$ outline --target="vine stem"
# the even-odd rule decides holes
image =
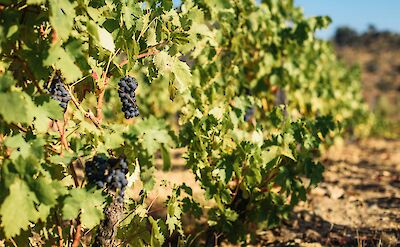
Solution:
[[[241,183],[242,183],[244,178],[243,177],[239,178],[241,179],[237,178],[237,182],[236,182],[237,184],[235,190],[235,191],[232,198],[231,203],[233,203],[239,191]]]
[[[105,90],[108,83],[108,79],[105,72],[103,72],[104,80],[104,87],[101,91],[98,98],[97,107],[97,120],[100,124],[102,122],[103,118],[103,112],[102,110],[104,98]]]
[[[12,243],[14,247],[18,247],[18,246],[15,241],[11,238],[10,239],[10,240]]]
[[[71,97],[71,99],[76,107],[83,113],[85,117],[89,119],[94,123],[97,128],[101,129],[100,123],[99,123],[97,118],[94,116],[93,112],[90,111],[86,112],[81,106],[77,100],[72,93],[70,89],[71,88],[66,88],[69,93]]]
[[[78,247],[80,242],[81,236],[81,224],[79,220],[78,220],[77,224],[78,223],[76,230],[76,231],[72,245],[72,247]]]
[[[111,53],[106,67],[106,70],[102,72],[103,85],[101,85],[97,105],[97,120],[100,124],[102,122],[103,118],[103,113],[102,109],[105,91],[108,83],[109,77],[108,79],[107,74],[109,70],[112,59],[113,60],[120,50],[119,48],[118,50],[113,53]]]
[[[56,119],[55,122],[57,126],[58,130],[60,134],[61,144],[62,142],[61,149],[61,153],[60,153],[62,156],[63,151],[62,147],[64,146],[65,150],[67,150],[69,149],[69,145],[66,139],[65,134],[65,121],[64,119],[64,123],[61,125]]]
[[[19,124],[15,124],[13,123],[10,125],[16,128],[25,133],[28,131],[27,129],[23,127]]]
[[[61,226],[58,225],[57,228],[59,236],[59,247],[63,247],[63,241],[62,230]]]
[[[75,169],[75,168],[72,162],[71,161],[70,167],[72,175],[74,182],[76,188],[79,188],[79,183]]]
[[[154,55],[160,52],[160,50],[156,50],[158,49],[151,51],[137,55],[136,58],[139,59],[150,56]],[[121,67],[128,63],[128,59],[127,59],[123,61],[118,65]]]

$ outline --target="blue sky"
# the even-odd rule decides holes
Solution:
[[[369,24],[373,24],[379,30],[387,30],[400,32],[400,0],[295,0],[295,5],[303,7],[306,16],[327,15],[331,17],[333,21],[329,29],[318,32],[318,36],[322,38],[330,38],[334,33],[338,26],[346,25],[351,27],[360,32],[366,30]],[[180,0],[173,0],[177,3]]]
[[[303,7],[306,16],[323,15],[329,15],[333,21],[329,29],[319,32],[318,35],[323,38],[330,38],[334,33],[336,27],[344,25],[350,26],[358,31],[365,31],[370,23],[376,26],[378,30],[387,30],[400,32],[400,0],[295,0],[295,5]]]

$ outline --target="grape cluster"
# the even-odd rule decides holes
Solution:
[[[119,196],[121,197],[117,198],[121,200],[124,196],[125,187],[127,186],[128,182],[126,178],[126,174],[128,173],[128,166],[126,160],[122,158],[117,159],[113,158],[109,159],[109,161],[110,166],[111,164],[111,169],[110,169],[106,179],[107,184],[109,189],[113,191],[119,191]]]
[[[254,114],[255,113],[255,109],[254,107],[250,107],[248,108],[247,108],[245,112],[244,121],[249,121]]]
[[[136,117],[139,115],[139,111],[138,107],[136,103],[136,98],[135,91],[138,86],[138,85],[137,81],[133,78],[129,76],[126,76],[121,78],[118,84],[119,85],[119,89],[118,91],[119,95],[122,105],[122,110],[124,113],[126,119],[133,118],[131,117]]]
[[[103,188],[107,177],[106,174],[108,166],[108,161],[104,156],[95,155],[92,160],[87,162],[85,166],[85,172],[86,176],[88,179],[89,183],[95,184],[99,187]]]
[[[101,188],[107,187],[110,191],[119,192],[119,196],[118,200],[121,201],[123,200],[125,188],[127,186],[128,182],[126,178],[126,174],[128,173],[128,164],[124,158],[110,158],[108,159],[100,155],[96,155],[92,160],[87,162],[85,168],[85,173],[88,180],[89,184],[94,184]]]
[[[60,102],[60,106],[65,110],[66,110],[68,103],[71,99],[71,97],[68,91],[66,90],[65,85],[64,85],[60,76],[56,75],[53,79],[48,90],[51,95],[52,98]]]

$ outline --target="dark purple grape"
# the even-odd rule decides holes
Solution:
[[[124,158],[110,158],[108,159],[102,156],[97,155],[90,161],[86,162],[85,169],[85,174],[88,179],[88,183],[95,185],[100,188],[104,188],[106,186],[110,191],[119,192],[119,199],[123,200],[125,187],[127,186],[128,182],[126,178],[126,174],[128,173],[128,164]]]
[[[71,99],[71,97],[69,93],[66,89],[60,76],[57,75],[56,74],[51,82],[50,86],[48,89],[49,93],[51,94],[51,98],[60,102],[60,106],[65,110],[66,110],[68,103]],[[45,87],[47,87],[47,84],[45,84]]]
[[[245,113],[244,120],[245,121],[251,120],[249,119],[254,115],[255,111],[255,108],[253,107],[249,107],[251,108],[247,108]]]
[[[124,76],[126,77],[122,77],[118,83],[119,87],[118,93],[122,104],[122,108],[121,109],[124,113],[125,118],[127,119],[139,116],[139,112],[138,107],[136,103],[136,99],[135,90],[137,89],[138,85],[137,81],[133,78],[129,76]]]
[[[102,181],[98,181],[96,184],[98,187],[103,188],[104,186],[104,182]]]

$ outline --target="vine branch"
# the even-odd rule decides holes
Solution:
[[[100,124],[102,122],[103,118],[103,112],[102,110],[104,98],[105,90],[108,83],[108,79],[105,72],[103,72],[104,80],[104,86],[99,95],[97,105],[97,120]]]
[[[151,51],[137,55],[136,58],[139,59],[150,56],[154,55],[160,52],[160,50],[156,50],[158,49]],[[128,59],[127,59],[123,61],[118,65],[121,67],[128,63]]]
[[[85,117],[89,119],[94,123],[97,128],[101,129],[101,128],[100,124],[98,120],[90,110],[89,111],[85,111],[81,106],[77,100],[72,93],[70,89],[71,88],[66,88],[69,93],[71,97],[71,99],[76,107],[83,113]]]
[[[63,239],[62,230],[60,225],[58,225],[57,228],[58,233],[59,237],[59,247],[63,247]]]
[[[77,225],[78,223],[76,230],[74,238],[72,245],[72,247],[78,247],[80,242],[81,236],[81,225],[80,220],[77,220]]]

